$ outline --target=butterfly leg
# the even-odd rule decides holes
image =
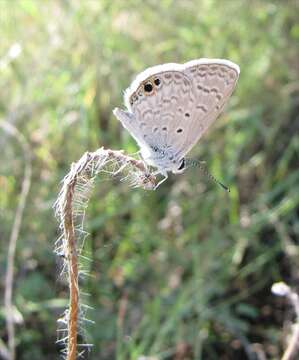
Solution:
[[[143,164],[144,168],[145,168],[146,172],[149,172],[147,163],[146,162],[143,156],[142,157],[142,153],[140,149],[136,154],[137,154],[140,160]]]
[[[153,176],[160,174],[165,177],[159,182],[158,183],[154,188],[155,191],[163,182],[164,182],[168,179],[168,175],[166,171],[165,172],[163,171],[164,172],[158,171],[155,172],[151,175],[155,175]]]

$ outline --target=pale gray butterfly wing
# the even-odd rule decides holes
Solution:
[[[169,164],[168,157],[158,162],[159,154],[154,155],[155,149],[162,150],[178,159],[183,158],[217,117],[234,89],[239,73],[238,66],[226,60],[217,60],[201,59],[182,64],[168,64],[156,66],[148,69],[140,74],[126,91],[125,96],[125,102],[129,111],[127,113],[117,108],[114,112],[117,117],[133,136],[140,146],[142,152],[147,151],[150,158],[154,158],[153,164],[162,169],[173,170]]]
[[[136,141],[140,147],[147,147],[148,145],[144,140],[141,130],[136,119],[136,118],[133,113],[117,108],[113,109],[113,113],[119,121],[121,121],[122,125],[126,128]]]

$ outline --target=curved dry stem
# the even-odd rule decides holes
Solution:
[[[67,243],[66,252],[65,256],[66,256],[68,266],[69,284],[70,297],[69,310],[69,338],[67,350],[69,360],[70,359],[76,359],[77,347],[77,338],[78,306],[79,297],[78,278],[78,262],[74,226],[73,222],[72,207],[73,197],[75,182],[75,177],[67,186],[64,208],[63,207],[64,217],[63,221],[65,233],[65,239]]]
[[[30,189],[32,172],[31,157],[31,150],[24,136],[12,125],[5,121],[1,121],[0,127],[11,136],[15,138],[23,150],[25,163],[24,175],[21,188],[20,199],[17,207],[8,247],[7,265],[5,279],[4,304],[5,308],[6,324],[8,336],[8,348],[9,360],[15,360],[15,339],[14,318],[14,314],[12,300],[12,296],[14,276],[14,265],[16,246],[20,230],[27,197]]]
[[[293,289],[283,282],[279,282],[272,285],[272,293],[278,296],[285,296],[292,305],[294,311],[296,315],[296,323],[293,324],[293,326],[291,338],[283,355],[281,360],[294,360],[298,358],[299,340],[299,297],[297,293]]]
[[[282,359],[283,360],[293,360],[297,359],[298,354],[299,338],[299,324],[294,324],[293,327],[293,331],[292,336],[287,348],[284,353]]]
[[[56,214],[60,222],[60,227],[62,231],[62,235],[56,244],[56,253],[62,256],[65,260],[64,267],[67,273],[69,290],[69,306],[64,318],[61,322],[67,325],[66,331],[66,335],[61,341],[65,343],[66,347],[65,351],[67,360],[76,360],[78,353],[78,332],[80,324],[80,305],[79,282],[79,265],[78,258],[81,250],[77,233],[76,225],[83,226],[84,209],[86,208],[95,177],[102,173],[107,173],[114,175],[121,173],[126,172],[125,179],[129,180],[130,184],[135,187],[142,187],[145,189],[154,189],[155,185],[155,177],[149,173],[143,162],[126,155],[121,151],[107,150],[102,148],[92,153],[86,152],[77,163],[72,164],[69,174],[64,178],[62,187],[55,206],[56,210]]]

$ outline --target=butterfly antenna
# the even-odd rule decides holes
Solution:
[[[189,165],[198,166],[199,168],[199,169],[203,171],[203,172],[208,178],[216,183],[224,189],[225,191],[230,192],[230,191],[229,187],[228,187],[221,182],[212,175],[203,164],[206,163],[203,161],[191,160],[192,164]]]
[[[230,192],[230,191],[229,187],[228,187],[221,182],[217,179],[208,171],[206,167],[203,166],[203,164],[199,163],[199,167],[208,178],[216,183],[222,187],[225,191]]]

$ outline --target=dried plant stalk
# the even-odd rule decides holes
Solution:
[[[66,335],[60,341],[66,344],[65,352],[67,360],[75,360],[78,355],[78,333],[83,317],[80,310],[79,273],[79,266],[78,257],[81,251],[82,245],[80,242],[84,236],[83,228],[84,211],[87,206],[91,190],[93,186],[95,177],[102,173],[107,173],[114,175],[125,172],[126,176],[122,179],[127,179],[133,187],[141,187],[148,190],[155,187],[155,178],[148,170],[143,162],[126,155],[121,151],[114,151],[101,148],[92,153],[86,152],[77,163],[72,164],[70,171],[64,179],[61,191],[55,204],[56,212],[60,225],[62,235],[56,243],[56,253],[60,255],[64,258],[64,268],[67,274],[69,290],[69,306],[61,322],[66,325]]]
[[[281,360],[293,360],[298,359],[299,341],[299,297],[297,293],[293,289],[283,282],[279,282],[272,285],[272,293],[278,296],[285,296],[292,305],[294,311],[296,315],[296,321],[293,325],[291,338],[283,355]]]

